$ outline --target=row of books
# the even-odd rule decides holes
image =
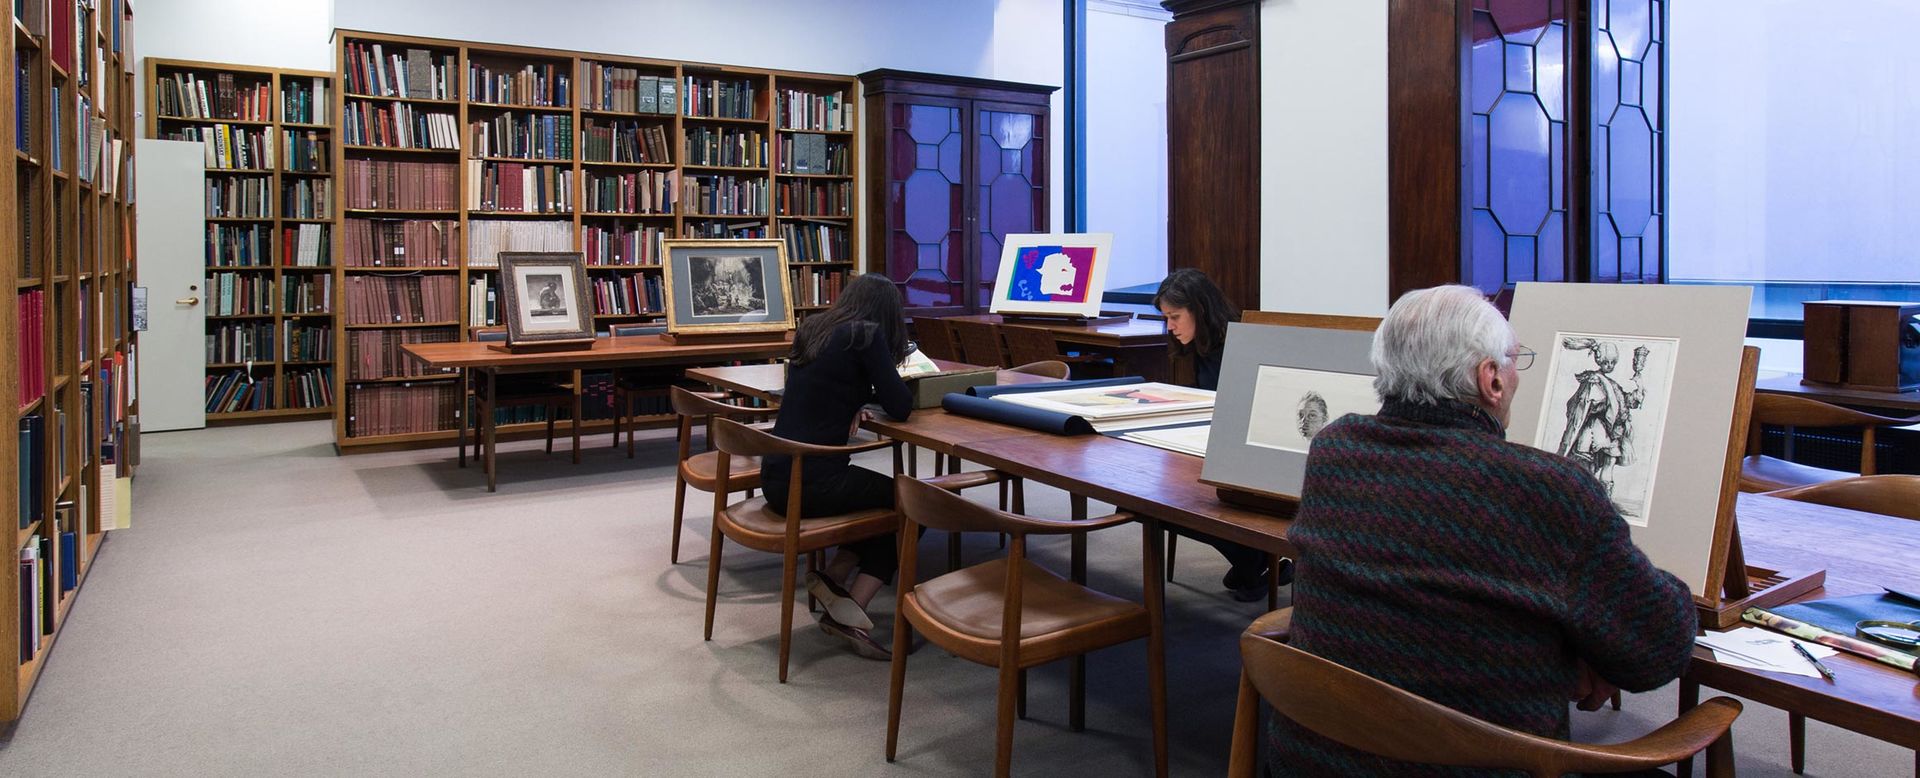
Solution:
[[[271,225],[265,224],[253,224],[243,225],[212,223],[207,225],[207,239],[205,245],[206,264],[210,267],[246,267],[270,265],[273,257]]]
[[[454,275],[439,274],[422,276],[368,275],[346,275],[344,294],[347,324],[432,323],[457,322],[457,300],[454,287],[457,281]]]
[[[273,282],[270,275],[254,273],[216,272],[205,280],[208,301],[207,316],[267,315],[272,313],[272,292]]]
[[[332,312],[331,289],[332,275],[317,273],[288,275],[282,282],[282,311],[287,314],[323,314]]]
[[[282,120],[286,122],[308,124],[328,124],[331,88],[329,78],[315,77],[304,80],[291,76],[282,76]]]
[[[780,182],[775,189],[775,196],[778,212],[782,215],[818,216],[850,216],[853,211],[854,187],[850,181],[828,182],[813,180],[790,180]]]
[[[674,114],[677,103],[676,84],[674,77],[643,76],[636,68],[621,67],[588,62],[584,64],[585,92],[584,107],[588,109],[614,112]]]
[[[543,160],[571,160],[573,156],[573,121],[571,116],[548,114],[519,114],[509,111],[488,119],[469,122],[468,152],[471,157],[504,157]]]
[[[281,135],[282,145],[285,150],[285,170],[297,172],[326,173],[330,165],[330,145],[322,131],[306,130],[283,130]]]
[[[272,375],[255,377],[242,367],[222,374],[207,376],[205,383],[205,413],[214,414],[271,410],[275,408]]]
[[[584,204],[587,211],[593,213],[653,214],[671,214],[674,209],[675,194],[679,184],[679,173],[672,170],[643,170],[607,175],[589,171],[584,174]]]
[[[618,274],[594,274],[590,281],[594,314],[598,316],[627,316],[639,314],[658,313],[664,310],[664,300],[661,275],[647,273],[622,273]]]
[[[755,82],[749,79],[731,81],[715,78],[688,76],[683,83],[684,114],[691,117],[750,119],[764,120],[765,116],[761,106]]]
[[[460,133],[457,118],[453,113],[418,109],[409,104],[394,102],[386,105],[352,102],[345,106],[342,128],[345,143],[351,146],[367,146],[397,148],[455,150],[459,149]]]
[[[717,128],[697,126],[686,128],[684,135],[685,165],[766,168],[768,145],[764,134],[756,130],[743,130],[725,127]]]
[[[45,289],[32,289],[18,293],[16,302],[19,372],[19,406],[24,407],[45,396],[48,379],[45,346]]]
[[[54,563],[56,549],[50,536],[38,532],[28,538],[18,554],[20,663],[24,664],[36,658],[55,630],[56,606],[63,593],[71,588],[56,588],[66,583],[56,575],[57,567]],[[72,538],[63,538],[61,547],[72,547]]]
[[[710,221],[689,221],[684,224],[682,230],[683,237],[692,238],[725,239],[757,239],[767,237],[766,223],[746,223],[712,220]]]
[[[614,120],[604,123],[588,117],[583,123],[580,145],[584,160],[590,162],[605,162],[671,164],[670,149],[665,127],[658,124],[648,124],[627,120]]]
[[[454,162],[349,159],[344,161],[342,180],[346,208],[355,209],[452,210],[457,209],[458,169]]]
[[[496,326],[500,323],[497,307],[497,294],[491,276],[477,275],[470,279],[468,297],[468,326]]]
[[[286,403],[288,408],[314,409],[331,407],[334,403],[333,370],[329,365],[310,368],[291,370],[286,373],[287,398]]]
[[[330,225],[322,224],[299,224],[283,229],[281,265],[303,267],[318,267],[330,265],[332,256]]]
[[[468,81],[468,99],[474,102],[541,107],[565,107],[571,104],[570,94],[571,78],[568,66],[550,63],[528,64],[512,71],[497,71],[481,63],[469,62]]]
[[[162,139],[203,143],[203,161],[206,169],[233,170],[271,170],[274,165],[274,137],[268,130],[232,126],[227,124],[214,124],[206,126],[189,126],[164,133]]]
[[[154,85],[159,113],[163,118],[222,119],[255,122],[272,122],[271,82],[266,80],[240,85],[233,73],[218,73],[211,79],[193,72],[183,72],[159,77]]]
[[[231,364],[247,362],[272,362],[275,358],[275,347],[278,340],[275,325],[270,321],[243,323],[221,323],[205,334],[207,363],[212,364]]]
[[[455,237],[457,220],[439,220],[358,219],[352,218],[345,221],[345,240],[344,265],[350,267],[444,267],[454,264],[456,251]]]
[[[205,216],[212,218],[250,218],[271,219],[272,178],[255,177],[216,177],[205,180]]]
[[[686,213],[704,215],[767,215],[769,187],[765,178],[742,178],[731,175],[718,176],[690,175],[685,177],[682,198]]]
[[[467,208],[471,210],[528,213],[569,213],[573,211],[574,185],[574,172],[561,166],[469,160]]]
[[[441,374],[452,371],[442,368],[428,368],[422,362],[407,355],[402,349],[404,344],[450,342],[459,341],[459,331],[451,328],[432,329],[396,329],[351,331],[346,334],[349,358],[347,366],[348,380],[367,380],[391,377],[410,377]]]
[[[852,258],[850,232],[844,225],[783,221],[779,226],[780,238],[786,243],[789,262],[829,262],[848,261]]]
[[[16,51],[15,73],[16,149],[31,154],[30,130],[32,123],[29,111],[31,100],[30,90],[32,82],[29,70],[29,61],[25,50]],[[60,105],[57,101],[53,105]]]
[[[843,270],[795,269],[790,272],[790,278],[792,301],[795,306],[820,306],[831,305],[838,297],[845,284],[847,272]]]
[[[456,412],[461,394],[459,383],[447,381],[430,382],[358,385],[349,387],[347,399],[346,423],[348,435],[353,437],[387,435],[451,430],[457,422]]]
[[[419,99],[456,100],[452,75],[456,67],[456,58],[452,53],[438,54],[425,49],[411,48],[401,53],[387,54],[380,43],[371,44],[349,41],[346,46],[345,88],[348,94]]]
[[[853,104],[847,101],[843,92],[837,91],[830,94],[819,94],[800,90],[787,89],[779,91],[779,128],[789,130],[853,131],[855,127],[855,110]]]
[[[328,178],[300,178],[284,182],[282,186],[282,216],[286,218],[307,219],[331,219],[333,209],[332,192],[332,181]]]
[[[795,133],[780,136],[778,148],[779,172],[791,174],[818,175],[851,175],[851,157],[848,143],[828,140],[827,136],[811,133]]]
[[[498,267],[498,253],[506,251],[573,251],[573,224],[569,221],[492,220],[470,219],[467,224],[467,266],[472,267]]]
[[[609,226],[588,223],[581,228],[581,248],[586,265],[659,265],[664,255],[663,241],[671,232],[655,226],[620,224]]]
[[[334,332],[332,326],[303,324],[292,321],[283,322],[281,347],[285,360],[295,362],[324,362],[332,360]]]

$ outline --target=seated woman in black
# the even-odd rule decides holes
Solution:
[[[1185,268],[1174,271],[1161,283],[1152,302],[1166,317],[1171,353],[1189,356],[1195,364],[1195,384],[1199,389],[1216,390],[1219,380],[1228,322],[1239,320],[1239,311],[1225,297],[1219,288],[1201,271]],[[1176,532],[1209,544],[1221,552],[1231,566],[1221,582],[1237,601],[1249,602],[1265,598],[1269,572],[1266,554],[1252,548],[1192,530],[1168,525]]]
[[[799,327],[792,347],[784,395],[772,433],[779,437],[809,444],[846,445],[865,412],[862,407],[874,401],[893,419],[906,420],[912,408],[911,393],[896,371],[908,352],[900,293],[883,275],[871,274],[854,277],[832,308],[807,318]],[[890,650],[869,635],[873,625],[864,608],[893,576],[899,559],[895,534],[842,545],[823,573],[807,573],[807,590],[825,606],[820,621],[823,631],[846,640],[856,653],[869,658],[890,659]],[[807,456],[803,465],[803,519],[894,506],[894,486],[892,477],[850,464],[848,456]],[[762,466],[762,486],[770,508],[782,513],[788,504],[790,457],[767,457]]]

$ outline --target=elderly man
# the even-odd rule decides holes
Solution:
[[[1472,287],[1448,286],[1411,292],[1395,303],[1376,333],[1371,351],[1382,408],[1376,416],[1348,415],[1326,426],[1313,441],[1292,540],[1298,550],[1291,641],[1300,648],[1484,720],[1547,737],[1568,736],[1568,699],[1594,710],[1618,687],[1649,691],[1677,677],[1687,664],[1697,622],[1687,586],[1654,566],[1632,543],[1628,528],[1593,475],[1566,457],[1507,441],[1503,435],[1521,371],[1533,361],[1500,314]],[[1464,775],[1473,773],[1390,762],[1337,745],[1285,720],[1271,730],[1270,768],[1275,775]]]

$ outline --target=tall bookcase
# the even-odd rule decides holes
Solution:
[[[328,417],[333,411],[335,356],[334,200],[338,195],[334,174],[334,80],[331,73],[193,61],[150,58],[146,59],[146,137],[203,142],[206,146],[207,233],[206,238],[207,418],[212,422]]]
[[[660,239],[668,237],[773,237],[787,240],[797,315],[823,310],[856,266],[861,216],[856,198],[858,81],[851,77],[337,30],[339,215],[336,442],[341,449],[451,441],[466,402],[456,374],[425,374],[398,351],[403,342],[465,339],[475,326],[497,324],[498,250],[577,250],[586,255],[598,328],[662,322]],[[510,419],[501,428],[507,435],[544,427]],[[576,392],[611,390],[576,375]]]
[[[135,282],[131,141],[133,135],[132,10],[124,0],[99,0],[88,7],[71,0],[27,0],[15,3],[7,49],[10,82],[3,122],[14,142],[13,163],[0,167],[7,236],[0,243],[0,281],[15,293],[0,296],[0,319],[12,334],[0,339],[0,388],[16,394],[16,403],[0,402],[0,418],[17,431],[0,458],[18,476],[0,479],[0,498],[18,506],[20,521],[13,545],[18,571],[0,577],[0,641],[17,654],[13,672],[0,672],[0,721],[17,720],[103,540],[116,479],[130,471],[125,430],[138,405],[129,401],[136,352],[128,300]]]

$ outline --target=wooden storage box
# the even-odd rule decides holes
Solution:
[[[1804,381],[1855,389],[1896,392],[1920,389],[1920,303],[1902,302],[1834,301],[1805,301],[1804,306]]]

